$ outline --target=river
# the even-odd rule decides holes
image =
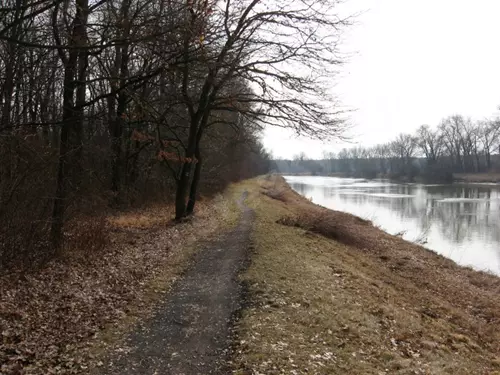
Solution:
[[[350,213],[372,221],[374,225],[391,234],[398,234],[408,241],[416,242],[461,264],[500,275],[500,185],[492,184],[461,184],[433,185],[396,183],[385,180],[372,180],[348,178],[305,176],[284,176],[294,190],[321,206]]]

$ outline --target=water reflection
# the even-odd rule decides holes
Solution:
[[[285,177],[294,190],[323,206],[351,213],[370,220],[376,225],[390,233],[404,233],[403,237],[408,240],[423,243],[428,247],[464,265],[470,265],[478,269],[487,270],[500,274],[500,185],[436,185],[396,184],[388,181],[301,176]]]

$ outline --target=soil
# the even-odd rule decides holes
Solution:
[[[238,202],[242,214],[236,227],[209,244],[195,256],[190,267],[184,276],[175,284],[166,298],[157,308],[152,318],[142,323],[129,335],[124,344],[114,351],[99,371],[100,374],[177,374],[219,374],[225,372],[231,341],[231,334],[234,317],[241,307],[243,288],[238,275],[246,267],[251,244],[250,237],[255,213],[243,203],[249,193],[244,192]]]

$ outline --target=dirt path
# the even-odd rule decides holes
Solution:
[[[232,319],[240,307],[242,288],[237,276],[247,263],[251,229],[254,218],[254,212],[243,204],[248,193],[244,192],[238,202],[243,213],[237,226],[218,240],[211,243],[194,258],[193,264],[182,279],[177,282],[166,300],[159,306],[154,316],[139,327],[128,337],[125,344],[112,357],[102,370],[101,374],[140,374],[144,375],[163,374],[187,375],[202,374],[222,374],[229,344]]]

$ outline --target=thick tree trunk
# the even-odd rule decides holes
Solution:
[[[177,182],[176,194],[175,203],[175,220],[181,220],[185,216],[186,212],[186,194],[189,186],[189,182],[191,173],[191,167],[192,163],[185,162],[182,167],[181,174]]]
[[[199,145],[197,145],[195,153],[196,161],[195,169],[192,182],[191,184],[188,202],[186,210],[186,215],[191,215],[194,211],[196,201],[197,191],[201,175],[202,160]]]
[[[0,128],[7,128],[11,126],[10,122],[12,105],[12,99],[14,92],[15,84],[14,79],[15,79],[19,56],[18,55],[18,47],[16,43],[9,41],[6,46],[7,48],[7,59],[5,62],[5,79],[3,83],[3,93],[2,91],[3,103],[2,114]],[[21,21],[18,21],[22,14],[22,1],[18,0],[16,2],[16,12],[14,18],[19,23],[14,27],[12,28],[9,36],[15,39],[19,39],[21,34]],[[2,102],[2,98],[0,98],[0,102]]]
[[[56,184],[56,190],[53,207],[51,229],[51,242],[55,250],[61,249],[62,239],[62,230],[64,222],[64,212],[66,207],[67,185],[68,154],[69,148],[68,141],[69,125],[68,121],[62,124],[60,140],[59,159]]]
[[[81,134],[78,129],[78,125],[82,120],[78,117],[83,113],[75,108],[75,91],[77,87],[77,80],[78,58],[80,53],[78,48],[74,48],[69,50],[69,55],[65,58],[62,57],[65,67],[65,72],[63,84],[63,111],[60,142],[58,168],[56,184],[56,191],[54,201],[52,216],[51,235],[51,241],[54,248],[57,252],[61,249],[62,241],[62,233],[64,222],[64,213],[66,209],[66,202],[69,191],[70,183],[69,183],[71,164],[75,145],[81,143]],[[75,47],[84,45],[85,41],[86,24],[88,8],[88,0],[77,0],[77,10],[73,24],[69,45]]]
[[[62,241],[62,230],[64,222],[64,213],[66,206],[66,201],[68,190],[68,180],[70,156],[71,147],[70,142],[70,131],[74,121],[74,102],[75,82],[76,64],[77,56],[75,52],[71,53],[65,68],[63,99],[63,118],[60,135],[60,140],[59,157],[56,187],[56,192],[54,202],[52,217],[51,238],[52,243],[55,249],[60,249]]]
[[[122,173],[124,161],[123,155],[122,142],[124,127],[124,119],[128,98],[124,91],[119,94],[116,113],[116,117],[113,122],[112,133],[112,151],[113,155],[112,172],[112,181],[111,186],[112,190],[115,194],[119,193],[121,189]],[[128,55],[128,49],[124,47],[124,53]],[[127,60],[122,55],[122,61]]]
[[[117,117],[114,121],[113,125],[112,138],[112,145],[111,145],[113,157],[112,160],[112,166],[111,187],[112,191],[116,194],[118,194],[120,190],[121,182],[122,158],[122,143],[123,127],[121,118]]]
[[[186,196],[188,191],[192,167],[192,162],[185,161],[183,164],[179,178],[177,181],[177,185],[175,203],[175,219],[178,220],[182,219],[186,214]],[[199,142],[199,136],[198,132],[200,127],[199,124],[200,120],[196,115],[191,121],[186,152],[185,157],[188,159],[193,159]]]
[[[88,61],[88,55],[86,51],[83,50],[78,53],[78,65],[77,78],[78,82],[76,86],[75,116],[74,133],[75,138],[74,143],[75,150],[74,153],[73,163],[78,170],[79,174],[83,169],[82,163],[83,151],[84,118],[85,114],[84,107],[86,99],[86,93],[87,85],[86,85]],[[86,19],[83,21],[86,23]]]
[[[200,118],[196,115],[192,120],[188,140],[188,146],[185,158],[193,160],[194,158],[199,159],[195,169],[195,174],[190,187],[189,185],[193,161],[184,163],[181,176],[178,182],[176,197],[176,220],[179,220],[183,217],[192,213],[193,212],[196,199],[196,194],[201,172],[202,162],[201,164],[200,144],[203,132],[207,124],[210,112],[206,111]],[[188,205],[186,208],[186,196],[189,186],[190,188]]]

